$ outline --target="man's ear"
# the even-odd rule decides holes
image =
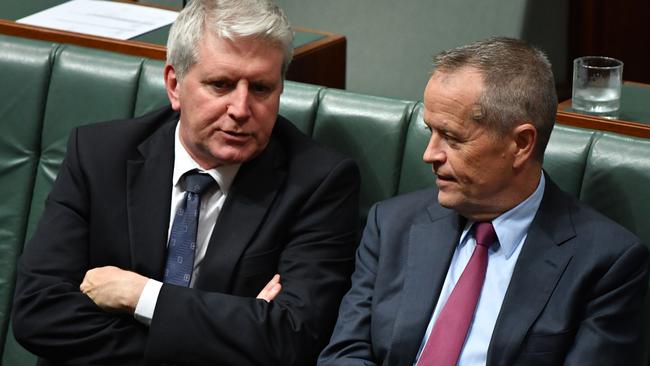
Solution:
[[[530,123],[524,123],[514,128],[513,132],[513,139],[515,148],[515,152],[513,164],[513,168],[520,168],[528,161],[534,158],[535,148],[537,140],[537,131],[534,125]]]
[[[175,111],[179,111],[181,106],[180,99],[180,82],[177,77],[174,67],[172,65],[166,64],[164,68],[164,78],[167,95],[172,107]]]

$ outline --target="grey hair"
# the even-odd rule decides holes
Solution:
[[[501,137],[523,122],[531,122],[535,127],[538,134],[534,157],[541,162],[555,122],[557,103],[557,98],[551,65],[544,53],[520,40],[503,37],[495,37],[468,45],[442,52],[434,58],[435,71],[446,73],[468,66],[477,69],[483,77],[484,89],[478,101],[480,111],[475,110],[471,118],[480,121]]]
[[[235,40],[239,38],[251,37],[267,40],[277,45],[284,53],[282,69],[283,78],[293,57],[293,32],[287,18],[282,10],[271,0],[192,0],[179,14],[170,30],[167,45],[167,63],[173,66],[179,81],[198,60],[199,43],[205,31],[210,31],[221,39]]]

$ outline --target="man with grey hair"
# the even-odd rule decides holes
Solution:
[[[20,259],[12,325],[18,342],[41,358],[40,365],[127,365],[150,364],[214,365],[311,365],[326,342],[334,325],[339,302],[349,284],[357,238],[359,174],[355,162],[317,145],[278,114],[284,74],[292,56],[292,31],[282,11],[269,0],[194,0],[181,12],[170,33],[164,79],[171,106],[133,120],[115,121],[80,127],[72,132],[65,158],[38,227]]]
[[[514,365],[641,365],[641,317],[648,280],[648,251],[638,238],[617,224],[562,192],[542,170],[543,155],[554,124],[557,103],[550,65],[543,53],[516,39],[493,38],[441,53],[435,60],[435,69],[424,91],[423,122],[432,133],[423,158],[432,168],[438,188],[417,191],[376,204],[371,210],[358,253],[350,291],[344,296],[331,342],[320,355],[319,365],[509,366]]]

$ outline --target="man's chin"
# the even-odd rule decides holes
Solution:
[[[443,207],[450,209],[455,209],[459,206],[460,202],[460,199],[454,194],[450,192],[446,192],[440,189],[440,187],[439,186],[438,197],[438,203]]]
[[[214,158],[219,162],[219,165],[228,165],[241,164],[249,161],[254,159],[262,151],[249,151],[245,150],[243,151],[238,151],[216,152],[213,154]]]
[[[442,207],[449,208],[453,208],[453,204],[450,196],[440,191],[438,193],[438,202]]]

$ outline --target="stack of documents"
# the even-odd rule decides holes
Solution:
[[[18,20],[19,23],[112,38],[126,40],[170,24],[176,19],[178,12],[145,6],[119,2],[96,0],[72,0]]]

